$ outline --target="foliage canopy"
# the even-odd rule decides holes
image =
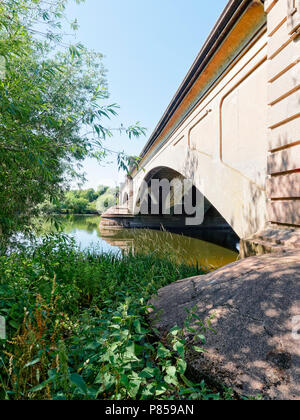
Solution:
[[[57,0],[50,2],[39,0],[2,0],[0,4],[0,60],[2,67],[0,85],[0,232],[2,240],[18,230],[25,230],[30,224],[30,218],[38,212],[37,205],[47,199],[53,202],[57,201],[61,192],[71,179],[80,177],[80,162],[89,157],[101,160],[109,153],[103,142],[107,138],[112,136],[112,132],[105,126],[105,121],[117,115],[118,105],[109,103],[105,69],[102,60],[102,54],[89,50],[81,44],[66,46],[62,28],[66,0]],[[123,129],[130,138],[139,136],[146,131],[138,124]],[[119,166],[126,169],[126,162],[132,160],[123,153],[119,153]],[[71,27],[76,30],[78,22],[72,22]]]
[[[64,214],[101,214],[109,208],[117,203],[119,188],[109,188],[111,187],[100,185],[96,191],[92,188],[84,190],[72,190],[64,192],[60,200],[55,203],[52,203],[48,200],[43,203],[40,207],[42,213],[47,215]]]

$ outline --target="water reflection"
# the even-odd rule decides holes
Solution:
[[[169,253],[179,261],[184,261],[190,264],[198,263],[200,265],[208,267],[220,267],[235,261],[238,257],[238,252],[199,238],[196,231],[187,233],[189,236],[177,233],[172,233],[161,231],[143,230],[126,230],[106,232],[105,236],[101,235],[99,228],[100,217],[96,216],[70,216],[66,217],[62,216],[58,220],[63,231],[74,238],[81,248],[85,249],[91,246],[96,246],[105,252],[118,252],[122,250],[126,252],[144,252],[151,253],[155,252],[159,254],[165,253]],[[52,232],[54,228],[49,221],[44,221],[42,227],[43,232]],[[224,233],[225,241],[228,241],[228,233]],[[222,235],[222,232],[216,233],[215,231],[215,235]],[[219,238],[224,243],[224,238]]]

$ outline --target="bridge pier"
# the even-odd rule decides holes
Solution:
[[[113,242],[115,238],[123,231],[130,229],[140,229],[163,230],[173,233],[183,234],[186,236],[199,239],[219,245],[232,250],[236,250],[239,238],[229,225],[213,207],[208,210],[203,224],[198,226],[186,226],[185,221],[185,217],[179,216],[162,216],[133,215],[123,206],[115,206],[107,211],[101,216],[100,229],[102,237],[107,238]]]
[[[182,217],[166,216],[143,216],[139,215],[135,216],[131,215],[119,215],[106,213],[101,216],[100,229],[105,235],[105,231],[109,230],[132,229],[165,229],[167,230],[172,229],[183,230],[187,229],[194,230],[232,230],[228,224],[224,223],[222,219],[210,217],[204,224],[199,226],[189,227],[186,226],[185,221]]]

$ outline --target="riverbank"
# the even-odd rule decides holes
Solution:
[[[7,339],[1,341],[0,356],[1,373],[0,399],[193,399],[229,399],[233,396],[227,389],[221,394],[209,391],[204,382],[195,385],[187,377],[185,355],[186,344],[181,330],[175,326],[161,341],[156,341],[148,321],[148,299],[162,287],[182,278],[203,274],[201,268],[175,263],[169,255],[125,255],[121,258],[111,254],[100,254],[95,251],[82,252],[65,236],[54,236],[43,239],[43,243],[9,256],[0,257],[0,276],[1,288],[0,315],[6,319]],[[204,326],[199,326],[195,339],[195,349],[201,352],[204,339]],[[175,351],[171,354],[169,346]]]
[[[187,317],[187,310],[193,308],[198,319],[204,320],[213,315],[212,327],[218,334],[208,334],[205,348],[207,353],[197,356],[190,345],[187,357],[189,368],[195,377],[206,377],[210,382],[226,384],[239,394],[250,395],[262,395],[264,399],[293,400],[300,400],[299,363],[300,357],[299,336],[300,292],[299,288],[300,274],[300,248],[277,253],[248,258],[229,265],[204,276],[198,276],[183,280],[159,290],[158,296],[151,299],[156,311],[152,312],[153,326],[160,336],[173,325],[183,326]],[[159,312],[159,318],[154,317]]]

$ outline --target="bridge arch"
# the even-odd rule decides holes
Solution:
[[[178,142],[175,136],[175,140],[169,142],[159,151],[144,162],[143,166],[133,175],[133,194],[136,195],[143,181],[154,176],[163,171],[167,176],[175,173],[184,178],[191,180],[193,184],[204,196],[231,227],[238,236],[243,239],[249,237],[254,233],[264,228],[266,219],[267,201],[265,187],[265,180],[261,181],[255,177],[252,178],[245,174],[226,164],[216,156],[209,156],[204,154],[198,149],[189,147],[185,137]],[[261,170],[260,179],[265,176],[264,169]],[[258,174],[258,168],[255,168]]]
[[[204,218],[203,223],[199,226],[195,225],[195,228],[201,227],[204,228],[225,228],[234,231],[234,228],[229,221],[225,219],[220,210],[215,206],[214,202],[210,202],[203,192],[203,183],[199,181],[196,185],[193,179],[189,178],[192,183],[192,188],[193,206],[196,206],[196,200],[197,192],[200,193],[203,198],[199,204],[204,207]],[[188,178],[174,168],[163,166],[159,166],[149,170],[145,175],[145,172],[140,186],[135,185],[134,203],[139,205],[141,205],[140,200],[141,186],[145,182],[150,187],[152,180],[156,179],[160,181],[165,180],[171,182],[175,180],[183,181]],[[170,215],[174,216],[173,210],[174,206],[172,191],[170,193],[171,197],[169,199],[171,203]],[[184,226],[184,221],[188,215],[183,211],[181,224]],[[149,193],[148,202],[149,214],[151,210],[151,198]],[[183,207],[184,201],[184,197],[183,196],[181,204]],[[160,215],[161,213],[162,203],[160,202]],[[163,200],[160,195],[160,201]]]

